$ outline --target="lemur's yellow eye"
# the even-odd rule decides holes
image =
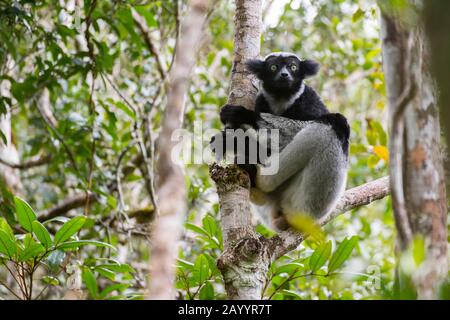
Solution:
[[[274,72],[275,71],[277,70],[277,66],[274,64],[270,66],[270,70]]]
[[[297,66],[294,64],[290,66],[290,69],[294,72],[297,70]]]

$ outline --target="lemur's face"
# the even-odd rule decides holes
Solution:
[[[300,60],[296,55],[289,53],[274,53],[269,55],[263,60],[256,59],[247,61],[247,69],[258,77],[262,82],[265,90],[271,92],[278,94],[287,95],[291,94],[299,90],[304,79],[317,73],[320,65],[316,62],[311,60]]]
[[[265,59],[265,69],[263,81],[270,82],[274,85],[278,87],[290,87],[293,83],[297,81],[302,80],[300,76],[299,69],[300,61],[295,57],[289,57],[273,56]]]

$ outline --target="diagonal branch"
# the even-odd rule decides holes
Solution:
[[[140,31],[144,39],[144,41],[149,51],[154,57],[156,62],[157,68],[162,80],[166,79],[167,75],[163,65],[159,51],[154,44],[151,36],[150,31],[144,18],[138,13],[134,10],[132,10],[132,16],[134,21],[136,25]]]

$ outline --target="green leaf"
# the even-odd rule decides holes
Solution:
[[[100,298],[103,299],[110,293],[114,291],[122,292],[123,291],[129,287],[129,285],[127,284],[114,284],[105,288],[100,294]]]
[[[358,236],[354,236],[350,238],[350,239],[346,238],[341,242],[331,258],[328,267],[328,273],[330,273],[336,270],[348,259],[352,252],[358,241]]]
[[[157,27],[157,21],[154,16],[149,9],[139,6],[134,7],[134,8],[140,15],[144,17],[147,23],[148,27]]]
[[[214,298],[214,288],[212,284],[208,281],[207,281],[201,289],[200,292],[200,300],[213,300]]]
[[[9,143],[7,143],[7,139],[6,137],[2,131],[1,129],[0,131],[0,138],[2,142],[6,145]]]
[[[5,218],[1,217],[0,218],[0,230],[2,230],[7,233],[10,237],[12,239],[15,241],[14,233],[12,229]]]
[[[43,276],[41,279],[44,283],[50,285],[55,286],[59,285],[59,281],[58,278],[51,276]]]
[[[33,232],[41,243],[47,248],[51,247],[53,244],[53,242],[49,233],[45,227],[45,226],[40,223],[38,220],[32,222],[32,224]]]
[[[309,261],[309,265],[310,269],[314,272],[320,269],[326,262],[330,256],[332,247],[332,243],[329,239],[329,241],[320,245],[316,248],[314,252],[311,256]]]
[[[16,213],[19,224],[27,231],[32,232],[32,222],[36,220],[36,215],[35,213],[29,204],[25,201],[17,197],[14,197],[14,200],[16,208]]]
[[[30,243],[30,245],[26,247],[23,251],[20,256],[20,261],[25,261],[30,260],[30,259],[39,257],[41,254],[45,252],[45,249],[41,244],[37,243],[33,242],[35,243]]]
[[[118,101],[114,104],[132,119],[134,120],[136,119],[136,115],[134,111],[129,106],[124,103],[120,101]]]
[[[177,261],[180,267],[190,270],[193,270],[194,268],[194,264],[186,260],[184,260],[180,258],[178,258]]]
[[[208,279],[209,275],[209,268],[208,259],[203,255],[205,254],[201,254],[196,260],[194,266],[194,275],[196,279],[198,284],[200,285],[206,281]]]
[[[136,272],[132,267],[127,264],[122,264],[116,263],[118,264],[103,264],[96,266],[104,269],[107,269],[114,272],[119,273],[134,273]]]
[[[15,244],[15,239],[12,239],[10,235],[6,232],[4,230],[0,230],[0,253],[1,253],[5,255],[11,259],[17,251],[16,242]]]
[[[208,215],[206,215],[202,220],[203,229],[208,232],[210,236],[216,236],[218,232],[218,228],[217,224],[215,220],[212,216]]]
[[[359,8],[358,9],[353,15],[352,19],[353,23],[357,22],[359,20],[364,16],[365,12]]]
[[[57,232],[54,239],[55,244],[58,244],[68,239],[82,228],[85,222],[86,218],[84,216],[81,216],[73,218],[65,223]]]
[[[285,273],[289,274],[293,274],[304,269],[304,268],[303,264],[296,262],[292,262],[290,263],[289,263],[282,265],[276,269],[274,273],[275,275]]]
[[[185,226],[186,228],[191,230],[198,234],[200,234],[204,235],[209,238],[210,236],[208,232],[204,229],[203,228],[196,225],[190,223],[186,223]]]
[[[98,288],[97,284],[96,279],[92,271],[87,267],[86,266],[83,270],[82,277],[85,284],[91,296],[95,298],[97,296],[98,292]]]
[[[81,246],[88,245],[93,245],[99,247],[107,247],[111,249],[116,250],[115,247],[107,243],[94,240],[78,240],[76,241],[70,241],[62,243],[58,245],[58,249],[64,250],[75,249]]]
[[[112,281],[115,281],[115,273],[105,268],[99,267],[95,267],[95,270],[101,275],[107,278]]]

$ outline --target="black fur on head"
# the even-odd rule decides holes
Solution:
[[[300,60],[295,54],[281,52],[283,53],[273,53],[266,56],[264,60],[257,59],[247,60],[246,65],[248,70],[255,75],[258,79],[262,81],[263,86],[266,91],[277,96],[288,97],[300,90],[303,80],[316,74],[319,70],[319,64],[312,60]]]

